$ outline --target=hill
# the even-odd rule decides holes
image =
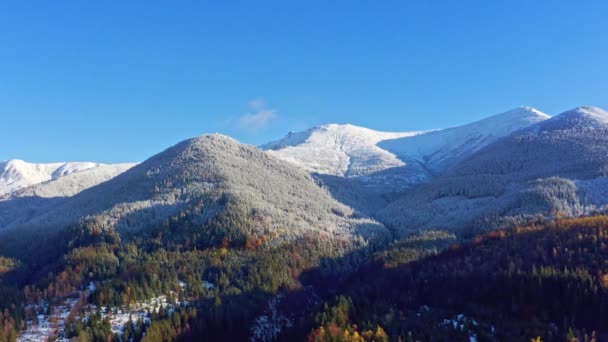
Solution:
[[[543,341],[603,341],[608,337],[606,307],[608,300],[608,269],[606,265],[608,217],[598,216],[556,221],[488,233],[464,244],[453,245],[441,253],[431,252],[414,240],[394,245],[389,251],[378,254],[373,261],[335,289],[341,296],[329,302],[316,316],[314,330],[309,330],[309,338],[322,341],[331,340],[332,336],[361,334],[389,336],[391,340],[434,340],[526,341],[538,338]]]
[[[349,239],[355,236],[385,238],[388,231],[381,225],[368,219],[356,218],[352,209],[338,202],[306,172],[267,154],[252,146],[244,145],[224,136],[216,135],[207,135],[182,142],[152,157],[116,177],[59,202],[22,209],[28,214],[12,216],[12,220],[4,223],[0,232],[2,239],[1,248],[23,244],[26,234],[51,234],[60,232],[85,217],[93,218],[124,236],[139,235],[159,226],[177,215],[187,215],[188,222],[202,230],[217,219],[226,220],[216,233],[220,235],[230,231],[235,234],[272,236],[275,243],[291,240],[306,233],[314,232],[331,237],[342,236]],[[20,204],[20,198],[16,201],[6,201],[5,210],[11,209],[11,202]]]

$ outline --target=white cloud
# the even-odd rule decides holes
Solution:
[[[239,117],[238,121],[238,125],[240,129],[251,131],[258,131],[268,126],[271,121],[277,117],[276,110],[268,108],[264,100],[260,98],[253,100],[249,102],[250,112],[248,112]]]

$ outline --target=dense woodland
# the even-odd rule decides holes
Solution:
[[[354,275],[337,290],[342,295],[328,303],[309,336],[310,340],[357,340],[351,337],[357,330],[381,327],[391,339],[431,341],[467,340],[472,336],[481,341],[524,341],[539,338],[544,341],[577,341],[606,340],[608,327],[608,216],[598,216],[574,219],[558,219],[549,223],[494,231],[462,244],[454,244],[439,254],[426,256],[410,246],[400,246],[382,254],[360,272]]]
[[[26,319],[31,319],[41,312],[30,309],[33,305],[48,302],[51,307],[66,298],[86,294],[85,300],[77,308],[66,324],[68,335],[88,340],[105,340],[118,337],[111,333],[108,322],[98,315],[92,315],[84,323],[75,318],[83,315],[85,304],[113,307],[122,307],[160,295],[170,295],[169,301],[187,300],[191,305],[171,313],[160,312],[152,315],[151,325],[135,322],[125,330],[137,341],[146,330],[146,339],[155,341],[154,336],[170,337],[206,336],[210,339],[247,339],[251,322],[264,308],[270,298],[281,291],[299,287],[299,274],[304,270],[318,267],[324,258],[333,260],[360,246],[353,245],[358,240],[344,239],[329,239],[324,235],[314,232],[288,244],[272,245],[264,235],[243,235],[240,226],[245,219],[239,210],[232,210],[220,215],[205,226],[194,226],[188,212],[181,213],[141,236],[123,240],[106,221],[95,218],[86,218],[52,240],[56,250],[65,250],[64,255],[45,254],[46,265],[30,264],[11,272],[18,264],[14,259],[2,258],[6,284],[22,284],[18,288],[5,285],[1,287],[0,308],[4,309],[2,336],[12,341]],[[90,294],[85,290],[90,283],[97,284]],[[334,267],[346,270],[350,268],[328,264],[325,268]],[[180,288],[180,281],[188,285]],[[204,283],[214,285],[205,288]],[[50,312],[52,308],[47,308],[44,313]]]
[[[293,323],[270,338],[281,340],[341,341],[442,341],[467,340],[472,336],[481,341],[529,340],[539,338],[543,341],[601,341],[608,332],[608,216],[563,219],[494,231],[464,242],[452,234],[440,231],[423,232],[385,247],[355,246],[349,241],[331,240],[319,235],[308,235],[292,243],[272,247],[260,236],[218,235],[213,244],[200,242],[190,234],[166,234],[185,221],[166,222],[143,237],[122,240],[116,232],[98,220],[85,220],[71,228],[60,240],[65,252],[54,264],[55,270],[37,278],[22,277],[19,287],[11,286],[27,266],[8,258],[0,259],[2,282],[0,286],[0,341],[14,341],[25,320],[33,316],[31,305],[45,300],[51,305],[80,292],[82,300],[66,322],[66,335],[81,340],[103,341],[131,338],[136,341],[201,340],[249,340],[254,321],[268,309],[268,303],[280,293],[283,298],[278,310]],[[128,323],[122,337],[113,333],[107,320],[97,313],[85,319],[78,318],[87,304],[119,308],[161,294],[170,294],[169,301],[188,301],[190,305],[171,310],[161,309],[150,315],[151,321],[136,319]],[[90,282],[97,284],[92,294],[84,291]],[[214,287],[199,286],[205,281]],[[180,280],[188,285],[180,288]]]

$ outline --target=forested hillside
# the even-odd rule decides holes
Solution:
[[[451,245],[448,249],[438,254],[429,254],[419,247],[409,246],[395,246],[390,252],[381,254],[361,270],[335,289],[340,295],[312,318],[309,339],[317,341],[356,340],[361,337],[366,340],[372,340],[374,335],[383,334],[394,340],[438,341],[455,340],[503,341],[526,341],[538,338],[543,341],[604,341],[608,336],[608,216],[597,216],[573,219],[559,219],[545,223],[494,231],[465,243]]]
[[[66,298],[76,298],[64,323],[63,335],[97,340],[120,339],[126,334],[138,341],[217,339],[247,340],[252,336],[268,340],[401,340],[424,341],[465,340],[494,341],[526,341],[540,337],[541,341],[601,341],[606,337],[608,296],[608,215],[571,219],[561,219],[491,232],[463,242],[450,232],[434,231],[420,233],[381,249],[367,248],[353,249],[349,241],[328,240],[319,235],[308,235],[282,247],[272,247],[262,240],[231,240],[225,237],[215,245],[197,246],[188,235],[171,235],[171,226],[160,225],[150,237],[122,241],[114,231],[90,222],[72,227],[64,242],[67,251],[53,272],[19,288],[2,284],[3,338],[12,341],[22,327],[28,327],[34,314],[63,308]],[[117,333],[111,315],[97,313],[96,309],[105,306],[128,312],[134,317]],[[140,307],[145,299],[165,295],[166,303],[150,311],[145,321],[127,307]],[[19,262],[4,257],[0,262],[3,280],[12,280],[19,275]]]
[[[185,141],[174,146],[108,181],[69,198],[17,217],[0,232],[0,306],[3,310],[3,337],[11,340],[17,335],[26,340],[77,337],[86,340],[124,339],[125,334],[139,340],[147,329],[146,339],[154,341],[160,336],[175,338],[196,332],[193,336],[206,336],[210,339],[244,340],[250,336],[258,316],[262,315],[276,296],[290,289],[301,288],[299,274],[310,268],[320,268],[335,274],[346,274],[362,261],[368,248],[378,248],[390,239],[390,233],[385,227],[337,201],[308,173],[252,147],[218,135],[209,135]],[[356,251],[362,255],[344,267],[322,264],[325,259],[336,259]],[[277,334],[262,329],[259,334],[273,336]]]

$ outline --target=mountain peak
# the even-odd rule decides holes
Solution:
[[[607,112],[600,108],[592,106],[582,106],[566,112],[559,115],[562,116],[574,116],[591,118],[600,121],[604,122],[608,122],[608,112]]]
[[[183,142],[194,142],[198,143],[211,142],[230,142],[239,143],[236,140],[226,135],[218,133],[208,133],[210,134],[205,134],[192,138],[186,140]]]
[[[566,125],[570,126],[574,125],[603,126],[608,124],[608,112],[607,112],[600,108],[591,106],[581,106],[562,113],[554,117],[550,122],[552,126],[559,127]]]
[[[316,128],[312,128],[318,130],[321,129],[337,130],[360,129],[369,130],[369,129],[351,124],[347,123],[343,124],[337,123],[329,123],[331,124],[326,124],[314,127]]]
[[[377,144],[381,141],[416,135],[423,132],[383,132],[348,124],[339,124],[334,123],[314,127],[305,131],[296,133],[292,132],[282,139],[259,146],[270,153],[310,171],[322,174],[349,176],[364,175],[390,168],[405,165],[402,161],[398,160],[394,155],[378,147]]]
[[[0,164],[7,165],[23,164],[27,163],[23,160],[19,159],[7,159],[9,160],[5,160],[1,162],[0,163]]]
[[[528,106],[522,106],[512,110],[514,111],[518,111],[521,113],[526,113],[530,115],[530,114],[535,116],[547,119],[551,117],[547,114],[535,108]]]
[[[473,124],[484,122],[494,121],[498,120],[517,121],[524,121],[533,123],[544,120],[550,118],[550,116],[532,107],[526,106],[521,106],[508,111],[493,115],[479,121],[472,123]]]

